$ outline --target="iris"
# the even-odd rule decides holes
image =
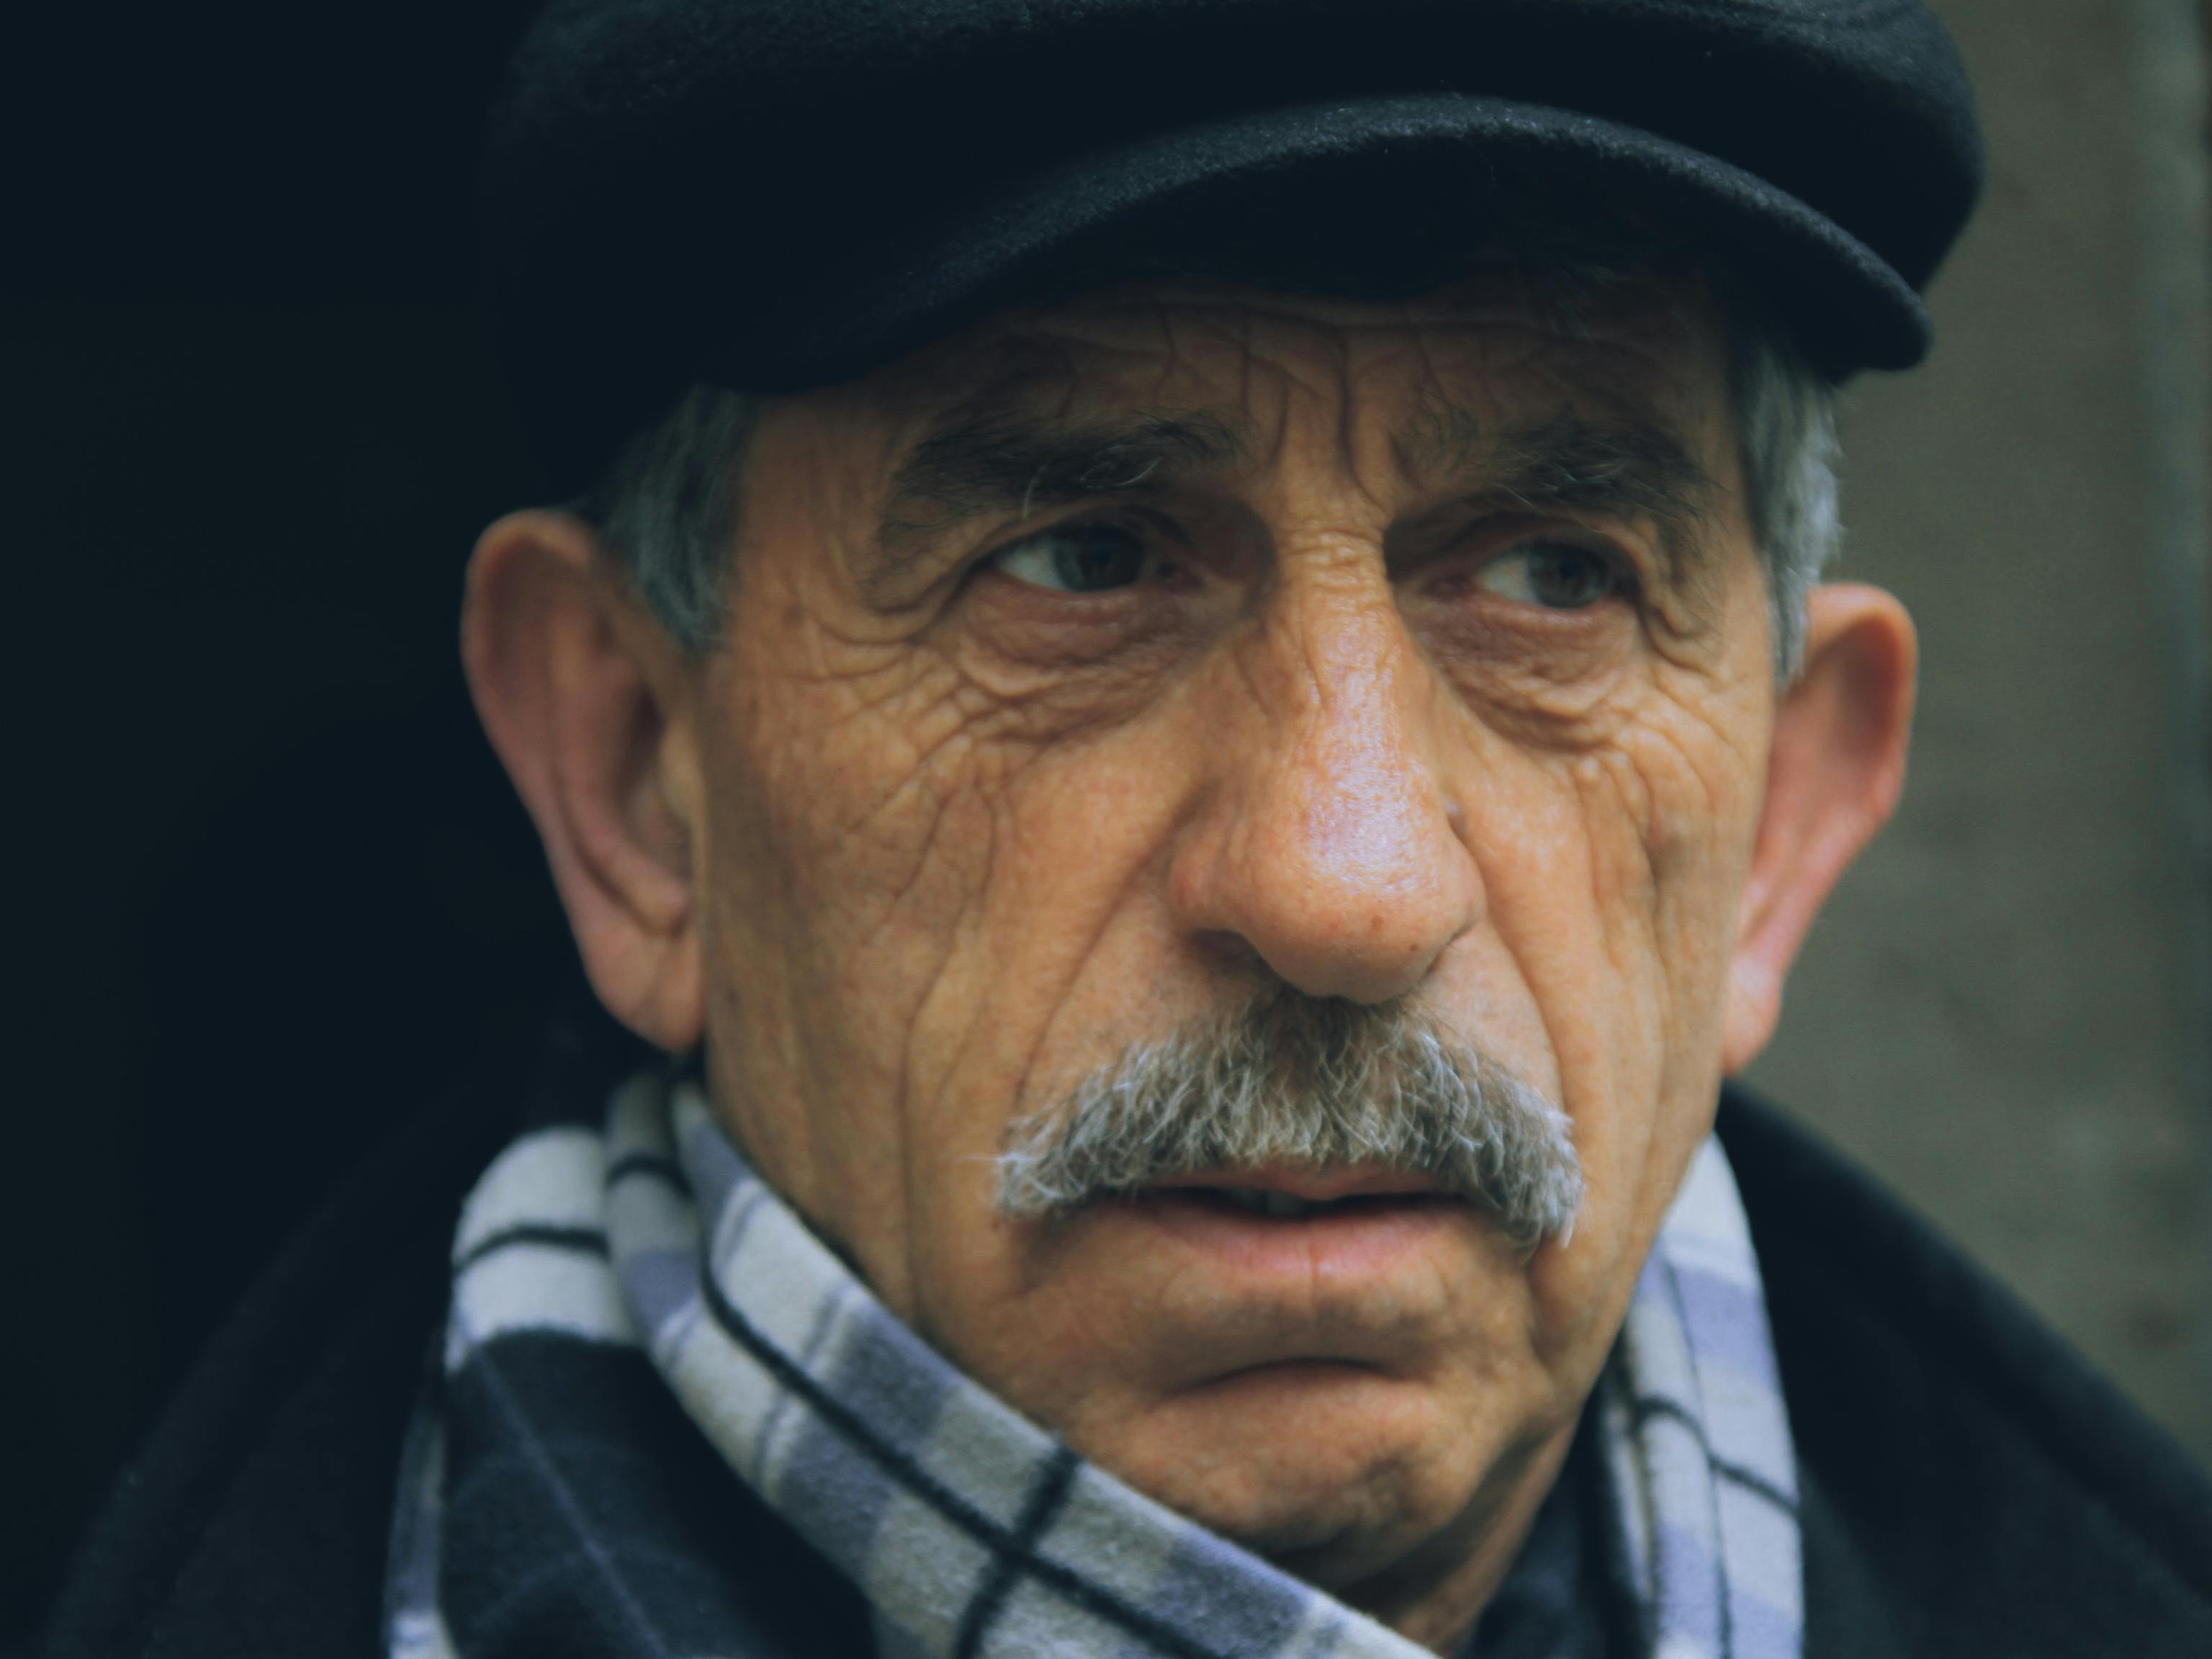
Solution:
[[[993,563],[1001,573],[1045,588],[1077,593],[1097,592],[1129,586],[1144,574],[1148,550],[1144,540],[1130,528],[1115,524],[1092,523],[1058,526],[1012,544],[994,556]]]

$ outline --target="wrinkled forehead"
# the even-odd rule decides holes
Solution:
[[[1477,271],[1447,288],[1405,300],[1372,301],[1293,295],[1189,280],[1147,283],[1004,313],[866,382],[865,398],[911,435],[962,421],[1063,420],[1134,411],[1210,413],[1247,447],[1265,450],[1297,409],[1333,410],[1341,424],[1386,428],[1404,441],[1467,442],[1487,430],[1564,417],[1674,432],[1695,448],[1726,432],[1729,349],[1725,323],[1706,283],[1692,271],[1588,276],[1504,268]]]

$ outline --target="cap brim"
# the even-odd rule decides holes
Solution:
[[[1134,275],[1180,268],[1285,289],[1413,294],[1449,280],[1488,239],[1492,208],[1509,198],[1521,215],[1545,193],[1630,208],[1640,219],[1676,230],[1763,299],[1813,362],[1830,372],[1909,367],[1926,355],[1930,324],[1917,295],[1897,270],[1828,218],[1751,173],[1640,130],[1553,107],[1456,94],[1371,99],[1250,113],[1016,176],[1009,187],[907,246],[878,246],[866,264],[811,275],[809,303],[762,357],[728,365],[729,378],[757,391],[790,390],[858,373],[1009,305],[1109,286]]]

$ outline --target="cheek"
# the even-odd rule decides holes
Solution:
[[[1720,1018],[1755,806],[1753,769],[1719,733],[1706,711],[1659,697],[1607,753],[1577,766],[1577,793],[1592,830],[1591,890],[1615,1026],[1609,1036],[1620,1164],[1615,1179],[1639,1182],[1638,1219],[1652,1220],[1708,1123],[1718,1081]]]
[[[989,1157],[1043,1047],[1106,1043],[1121,1012],[1086,998],[1085,1031],[1059,1032],[1054,1017],[1103,953],[1143,957],[1127,933],[1141,920],[1124,902],[1170,819],[1154,721],[1102,721],[1095,701],[1021,696],[923,642],[850,642],[788,626],[733,641],[717,726],[707,736],[720,757],[709,816],[709,974],[725,989],[713,1036],[735,1073],[725,1093],[763,1171],[855,1256],[893,1305],[911,1316],[928,1285],[969,1277],[969,1267],[945,1258],[991,1249]],[[1107,975],[1125,1003],[1152,986],[1149,975]],[[1054,1049],[1055,1079],[1085,1059]]]
[[[1573,741],[1533,744],[1485,728],[1470,745],[1473,764],[1455,793],[1469,807],[1471,842],[1486,895],[1487,921],[1519,965],[1543,1014],[1546,1043],[1563,1074],[1640,1063],[1613,1080],[1622,1086],[1654,1080],[1640,1064],[1664,1060],[1699,1029],[1724,964],[1756,811],[1758,777],[1747,745],[1731,739],[1731,712],[1706,699],[1645,688]]]
[[[1506,744],[1469,799],[1486,803],[1474,827],[1493,931],[1534,1007],[1585,1166],[1587,1202],[1570,1246],[1541,1250],[1533,1273],[1543,1348],[1570,1369],[1594,1368],[1633,1286],[1635,1272],[1694,1147],[1708,1129],[1717,1085],[1721,1005],[1759,793],[1757,702],[1711,675],[1674,683],[1655,677],[1587,746],[1547,753]]]
[[[735,762],[723,805],[775,895],[806,914],[808,939],[824,955],[832,945],[869,963],[930,940],[939,953],[953,945],[1004,856],[1009,801],[1053,736],[1036,704],[982,684],[943,653],[908,640],[842,641],[817,623],[793,619],[781,639],[762,639],[744,677],[729,675],[727,745]]]
[[[764,1175],[834,1240],[850,1249],[895,1308],[904,1300],[912,1153],[932,1144],[927,1091],[913,1077],[917,1044],[933,1039],[923,1021],[1002,854],[1002,787],[1019,762],[1001,738],[1002,717],[941,665],[903,645],[842,642],[813,629],[757,628],[735,632],[701,735],[708,757],[702,929],[709,994],[709,1042],[720,1098]]]

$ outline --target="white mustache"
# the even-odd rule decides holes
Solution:
[[[1567,1238],[1583,1196],[1583,1177],[1566,1115],[1544,1094],[1480,1048],[1455,1037],[1424,1011],[1401,1004],[1371,1006],[1305,996],[1286,987],[1262,995],[1241,1012],[1133,1046],[1053,1107],[1010,1124],[996,1160],[999,1212],[1012,1219],[1045,1219],[1064,1215],[1098,1198],[1132,1192],[1164,1178],[1275,1165],[1380,1168],[1418,1175],[1488,1211],[1515,1245],[1525,1253],[1548,1237]]]

